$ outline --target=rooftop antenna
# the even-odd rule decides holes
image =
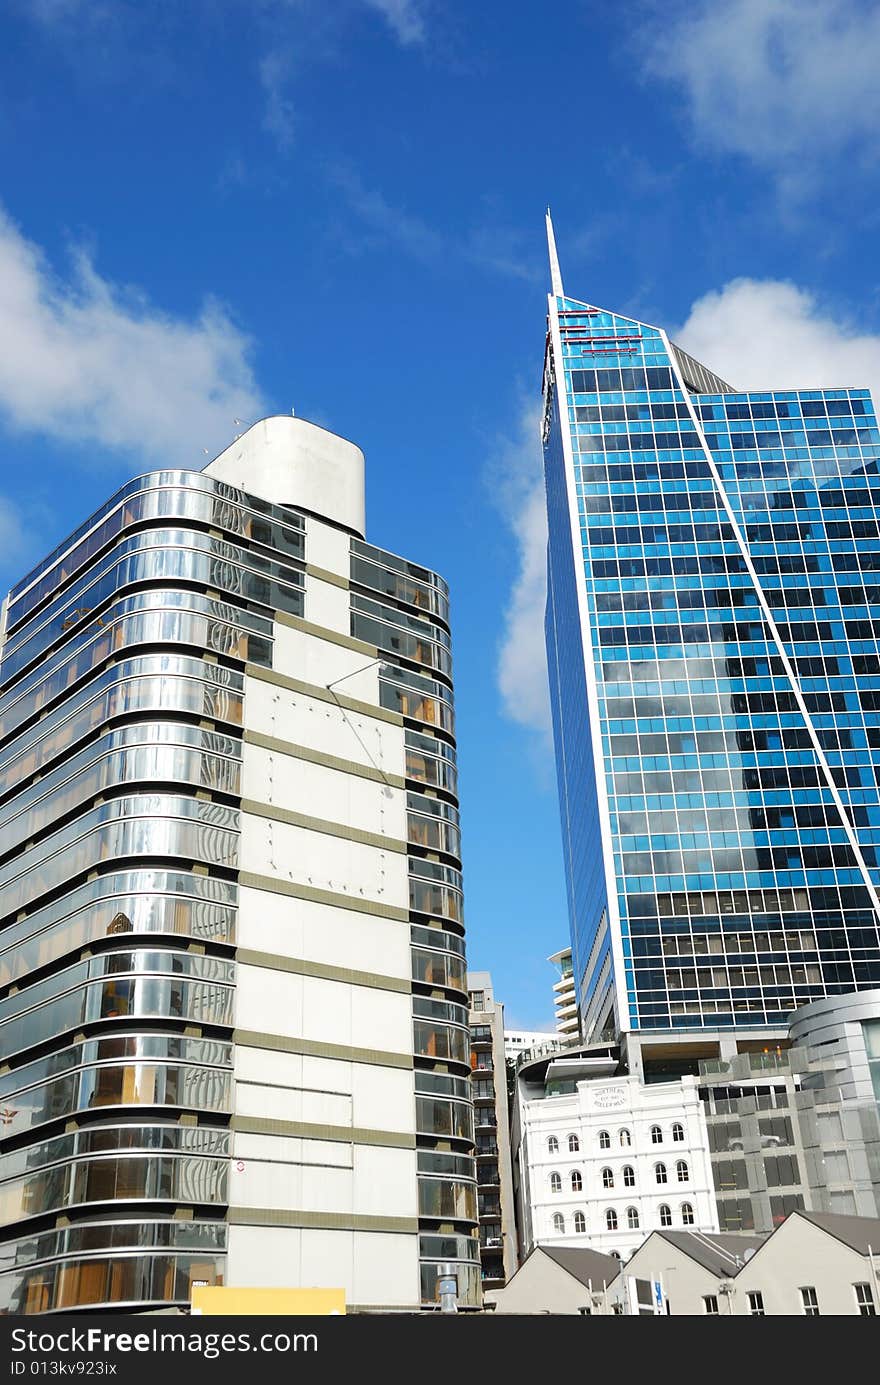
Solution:
[[[551,291],[556,296],[563,296],[564,292],[555,239],[554,231],[549,206],[546,212],[546,227],[550,267]]]

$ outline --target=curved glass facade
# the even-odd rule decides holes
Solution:
[[[88,574],[9,637],[5,646],[0,681],[4,685],[62,639],[68,640],[72,631],[103,623],[103,613],[118,593],[136,587],[162,583],[203,589],[218,588],[235,599],[258,602],[269,607],[302,615],[304,578],[299,571],[266,562],[269,573],[255,572],[243,566],[246,555],[238,548],[220,539],[185,530],[162,530],[158,535],[146,532],[126,540],[119,550],[107,555],[94,574]]]
[[[174,857],[230,869],[237,869],[239,856],[239,813],[230,806],[165,794],[145,794],[111,800],[78,817],[0,867],[0,904],[6,918],[34,905],[44,895],[55,892],[63,885],[111,860],[163,861]]]
[[[0,755],[0,798],[35,773],[43,771],[70,748],[110,722],[151,713],[180,712],[196,717],[227,722],[239,728],[242,722],[243,680],[239,673],[180,655],[146,655],[115,665],[58,704],[36,724],[6,743]]]
[[[196,592],[157,588],[120,599],[105,612],[100,623],[80,631],[77,640],[48,656],[35,670],[16,682],[0,698],[0,738],[5,738],[44,709],[54,705],[63,693],[71,691],[92,673],[140,646],[172,645],[240,661],[267,664],[271,662],[272,622],[234,605]]]
[[[0,988],[106,937],[130,933],[181,935],[197,942],[235,943],[236,889],[230,882],[189,873],[160,870],[136,870],[106,874],[91,880],[0,930]]]
[[[229,1159],[238,888],[244,665],[271,662],[274,611],[303,612],[304,522],[195,474],[168,472],[141,478],[118,495],[11,595],[0,678],[0,1049],[7,1067],[0,1079],[0,1233],[5,1247],[0,1302],[8,1311],[47,1312],[102,1304],[143,1306],[189,1303],[191,1281],[223,1282]]]
[[[102,1219],[99,1225],[75,1225],[60,1230],[25,1236],[4,1245],[5,1268],[0,1274],[0,1313],[16,1314],[46,1312],[83,1306],[163,1305],[178,1290],[188,1302],[192,1281],[223,1283],[227,1229],[223,1221],[126,1220],[124,1212],[118,1218]]]
[[[170,1034],[132,1032],[130,1022],[109,1036],[62,1046],[37,1059],[22,1058],[21,1064],[0,1078],[0,1101],[4,1101],[4,1142],[15,1140],[17,1145],[28,1146],[30,1131],[65,1117],[99,1108],[139,1106],[178,1107],[185,1112],[200,1111],[227,1113],[231,1110],[232,1045],[221,1040],[197,1039]]]
[[[185,724],[169,723],[139,723],[111,731],[51,770],[39,776],[31,786],[7,800],[0,811],[0,856],[4,856],[18,845],[39,835],[48,825],[121,784],[176,782],[217,791],[223,795],[240,796],[241,743],[236,739]]]
[[[281,519],[275,507],[197,472],[153,472],[130,483],[67,539],[66,543],[11,590],[7,626],[11,632],[50,595],[67,587],[72,577],[95,561],[118,537],[136,526],[156,526],[156,522],[184,518],[199,522],[203,528],[216,528],[272,549],[276,556],[280,551],[301,560],[304,552],[304,519],[287,511]]]

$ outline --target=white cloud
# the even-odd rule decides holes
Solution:
[[[685,349],[736,387],[741,389],[870,386],[880,400],[880,336],[861,332],[851,323],[823,306],[814,294],[787,281],[743,279],[731,281],[718,292],[710,292],[695,302],[683,327],[672,335]]]
[[[423,42],[426,35],[423,7],[419,0],[364,0],[368,7],[378,12],[385,20],[401,44],[406,46]]]
[[[546,559],[547,525],[539,429],[539,409],[523,408],[515,437],[502,441],[491,466],[492,490],[516,543],[518,570],[504,616],[504,628],[499,655],[497,677],[505,713],[511,720],[547,735],[550,731],[550,708],[543,626],[546,595]]]
[[[0,417],[9,427],[73,443],[125,451],[140,460],[198,466],[232,439],[235,417],[250,421],[263,410],[248,360],[249,342],[218,304],[209,301],[194,321],[161,313],[140,294],[120,289],[100,277],[85,252],[75,254],[72,272],[67,281],[55,277],[42,254],[0,210],[0,372]]]
[[[289,55],[279,50],[274,50],[263,57],[259,65],[259,76],[265,99],[263,119],[263,129],[272,136],[281,152],[286,154],[293,147],[295,128],[294,105],[287,93],[292,67]]]
[[[648,72],[673,80],[683,89],[694,134],[700,143],[717,150],[742,154],[777,172],[783,184],[797,190],[814,175],[819,162],[854,151],[877,155],[880,114],[880,84],[877,73],[880,44],[880,7],[858,0],[697,0],[672,8],[665,4],[643,33],[643,61]]]
[[[373,238],[383,244],[396,244],[411,257],[423,263],[431,263],[442,259],[447,248],[444,238],[434,227],[400,207],[393,207],[376,187],[367,187],[358,174],[350,168],[343,166],[332,171],[331,177],[354,213]],[[348,247],[353,250],[362,249],[361,244],[348,241]]]
[[[392,205],[376,187],[367,186],[356,171],[346,166],[338,166],[329,174],[367,234],[341,237],[345,246],[351,253],[359,253],[376,245],[397,245],[407,256],[424,264],[446,266],[452,261],[472,265],[479,269],[531,282],[540,280],[543,272],[535,261],[523,255],[523,238],[519,231],[498,226],[476,225],[459,234],[442,232],[433,224],[399,206]]]
[[[30,563],[39,546],[39,534],[35,516],[26,515],[19,505],[5,497],[0,497],[0,572],[5,574],[19,571]]]

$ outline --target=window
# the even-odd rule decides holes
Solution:
[[[619,1142],[622,1147],[629,1147],[632,1143],[631,1132],[627,1129],[624,1128],[619,1131]]]
[[[580,1148],[579,1139],[576,1134],[570,1134],[568,1137],[568,1148],[571,1153],[579,1152]]]
[[[689,1181],[689,1171],[688,1166],[685,1160],[678,1160],[676,1163],[676,1171],[678,1182],[685,1182]]]
[[[574,1215],[574,1231],[580,1234],[586,1232],[586,1220],[585,1215],[581,1212],[576,1212]]]
[[[559,1173],[554,1171],[550,1175],[550,1184],[551,1192],[556,1193],[561,1192],[561,1178]]]
[[[559,1146],[557,1137],[552,1136],[548,1138],[547,1145],[549,1154],[557,1154]]]
[[[655,1165],[655,1179],[658,1184],[666,1184],[668,1180],[667,1169],[665,1164],[661,1162]]]
[[[670,1227],[672,1224],[672,1214],[671,1209],[668,1205],[662,1204],[659,1209],[660,1223],[661,1227]]]
[[[614,1188],[614,1177],[612,1169],[609,1167],[605,1167],[601,1170],[602,1184],[604,1188]]]
[[[564,1234],[565,1228],[565,1223],[563,1215],[559,1213],[553,1215],[553,1228],[555,1233],[560,1234]]]
[[[747,1295],[750,1315],[761,1316],[765,1315],[762,1291],[750,1291]]]
[[[653,1125],[651,1128],[651,1140],[652,1144],[661,1144],[663,1141],[663,1137],[662,1128],[658,1125]]]
[[[685,1133],[683,1125],[677,1122],[672,1125],[672,1138],[674,1142],[683,1142],[685,1138]]]
[[[635,1186],[635,1173],[632,1166],[624,1166],[623,1171],[623,1182],[625,1187],[631,1188]]]
[[[858,1283],[853,1286],[854,1288],[858,1309],[861,1316],[877,1316],[876,1309],[873,1297],[871,1285],[868,1283]]]
[[[707,1315],[720,1315],[717,1295],[710,1295],[703,1296],[704,1313]]]
[[[610,1148],[611,1142],[609,1132],[604,1130],[599,1133],[599,1147],[604,1150]]]
[[[692,1204],[686,1202],[681,1205],[681,1216],[682,1224],[688,1226],[693,1225],[695,1220],[694,1211]]]
[[[583,1187],[581,1171],[576,1170],[571,1173],[571,1186],[573,1193],[581,1192]]]
[[[606,1222],[606,1226],[609,1231],[617,1231],[618,1227],[618,1219],[616,1211],[613,1209],[608,1209],[605,1214]]]
[[[471,1009],[478,1012],[484,1010],[484,992],[472,992],[470,997],[471,1003]]]
[[[639,1229],[640,1224],[639,1213],[636,1207],[629,1207],[626,1212],[628,1228],[631,1230]]]
[[[800,1292],[803,1314],[806,1316],[819,1316],[820,1314],[816,1289],[811,1286],[800,1288]]]

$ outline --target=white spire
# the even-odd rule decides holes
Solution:
[[[546,214],[546,228],[548,244],[552,293],[557,296],[563,296],[563,286],[550,210],[548,206]]]

